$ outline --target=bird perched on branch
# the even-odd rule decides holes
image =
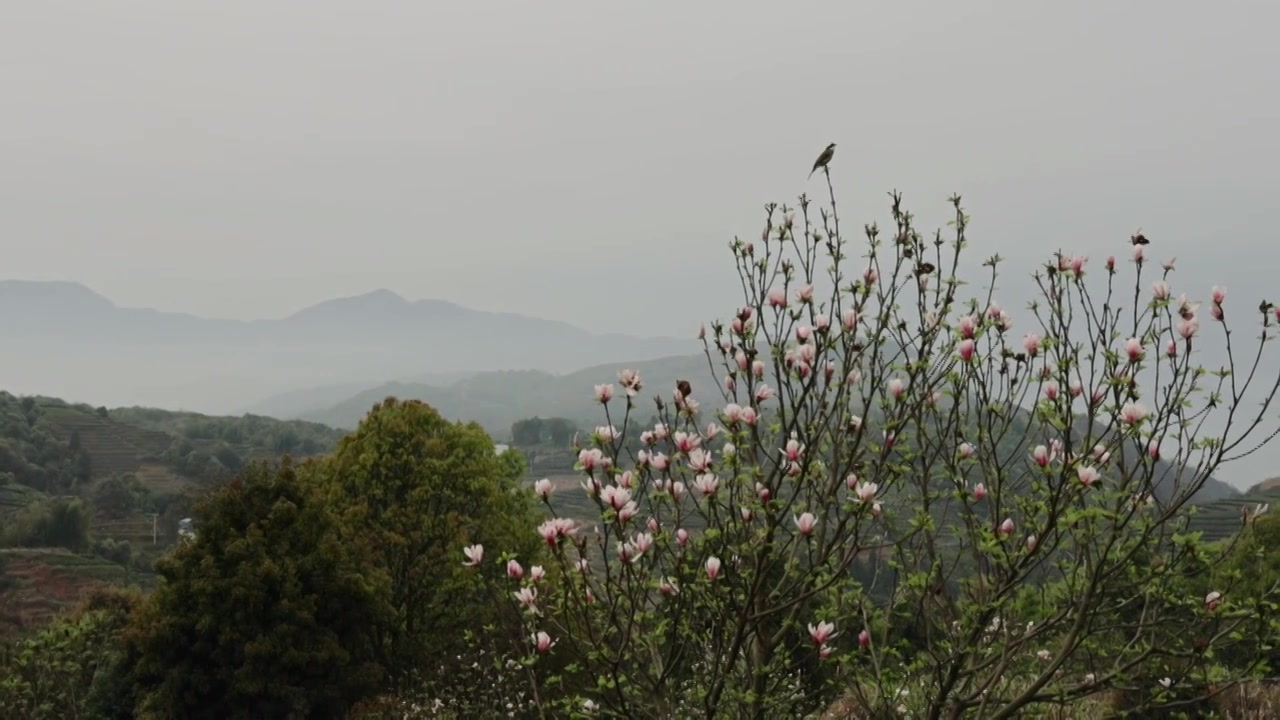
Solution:
[[[824,150],[817,159],[814,164],[809,177],[820,168],[825,168],[833,158],[834,152],[836,147],[836,143],[830,143]]]

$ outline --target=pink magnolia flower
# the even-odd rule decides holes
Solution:
[[[1222,321],[1224,316],[1224,312],[1221,305],[1215,303],[1210,309],[1210,314],[1213,319],[1218,321]]]
[[[654,540],[652,533],[642,532],[635,535],[631,543],[637,553],[641,555],[647,552],[652,547]]]
[[[735,356],[735,361],[739,370],[747,370],[750,364],[749,359],[744,351],[738,350]]]
[[[515,559],[510,559],[507,564],[506,569],[508,577],[515,579],[519,579],[523,577],[524,571],[519,562]]]
[[[814,291],[814,286],[811,284],[807,284],[797,289],[796,296],[799,301],[803,303],[809,303],[812,299]]]
[[[1142,342],[1136,338],[1130,338],[1125,341],[1124,348],[1130,363],[1135,363],[1142,359],[1144,352]]]
[[[1178,325],[1178,332],[1181,337],[1185,339],[1190,339],[1196,335],[1198,331],[1198,320],[1194,316],[1181,320]]]
[[[1095,467],[1084,465],[1077,468],[1077,475],[1081,484],[1087,488],[1091,487],[1099,481],[1101,477],[1100,473]]]
[[[715,556],[707,557],[705,564],[705,572],[710,580],[715,581],[719,576],[721,569],[721,560]]]
[[[1050,461],[1050,456],[1048,448],[1044,445],[1037,445],[1033,450],[1032,455],[1034,462],[1041,467],[1046,467]]]
[[[676,538],[677,542],[679,546],[683,547],[687,544],[689,535],[687,531],[683,528],[677,529]]]
[[[584,471],[590,473],[598,466],[602,467],[606,466],[606,457],[602,451],[598,448],[593,448],[589,449],[584,449],[579,452],[579,463]]]
[[[1176,357],[1177,353],[1177,345],[1175,340],[1169,339],[1166,345],[1166,353],[1168,357],[1172,358]]]
[[[628,396],[635,397],[643,386],[638,371],[631,369],[624,369],[618,373],[619,382],[625,390]]]
[[[1166,261],[1162,262],[1162,267],[1166,272],[1173,271],[1176,265],[1177,257],[1175,256]]]
[[[1000,525],[999,528],[1000,533],[1005,536],[1011,535],[1015,529],[1015,525],[1012,519],[1007,517]]]
[[[983,483],[978,483],[973,489],[973,496],[975,501],[981,501],[987,496],[987,490]]]
[[[669,484],[669,489],[673,498],[677,501],[682,500],[686,494],[686,487],[684,483],[679,480]]]
[[[905,393],[905,382],[899,378],[893,378],[888,383],[887,388],[892,397],[896,399],[900,398]]]
[[[545,631],[540,631],[532,636],[532,641],[538,653],[546,653],[555,643]]]
[[[615,510],[619,510],[627,503],[631,501],[631,495],[630,491],[624,488],[613,485],[607,485],[600,492],[600,496],[601,502]]]
[[[549,479],[546,478],[536,481],[534,488],[536,494],[545,499],[551,495],[554,489],[552,483]]]
[[[785,290],[781,288],[773,288],[768,292],[767,299],[771,307],[776,308],[784,308],[787,304],[787,299]]]
[[[712,495],[717,491],[719,484],[717,475],[711,474],[701,474],[696,477],[693,485],[694,489],[701,493],[704,497],[708,497]]]
[[[1025,545],[1028,552],[1033,552],[1038,544],[1038,540],[1036,534],[1029,534],[1025,541]]]
[[[1069,384],[1069,388],[1068,388],[1070,395],[1074,398],[1079,397],[1083,391],[1083,387],[1079,380],[1072,380]]]
[[[756,483],[756,490],[758,495],[762,502],[768,502],[771,497],[771,493],[768,487],[760,483]]]
[[[1205,606],[1207,610],[1212,611],[1216,609],[1222,602],[1222,593],[1216,591],[1212,591],[1205,596]]]
[[[536,610],[537,589],[530,587],[524,587],[512,594],[523,605],[532,610]]]
[[[767,384],[759,384],[753,394],[753,398],[757,404],[765,402],[773,396],[774,392]]]
[[[959,453],[962,458],[970,458],[974,453],[976,448],[972,443],[964,442],[959,447]]]
[[[1129,425],[1133,425],[1142,421],[1147,416],[1147,410],[1142,404],[1131,402],[1125,404],[1122,408],[1120,414],[1122,421]]]
[[[545,576],[545,571],[543,567],[534,565],[530,569],[530,577],[533,582],[540,582]]]
[[[763,377],[765,369],[765,363],[761,360],[755,360],[752,364],[752,374],[757,380]]]
[[[706,334],[706,330],[705,323],[700,323],[697,338],[701,340],[705,339]]]
[[[807,537],[811,535],[817,523],[816,517],[811,512],[806,512],[796,517],[792,517],[800,534]]]
[[[833,650],[829,645],[821,645],[818,650],[819,657],[824,660],[828,659]]]
[[[722,411],[722,416],[727,423],[732,424],[736,423],[741,419],[743,408],[739,405],[735,403],[728,403]]]
[[[1145,252],[1142,245],[1133,245],[1132,255],[1133,261],[1138,264],[1143,263],[1145,256]]]
[[[603,403],[607,403],[614,397],[614,386],[610,384],[595,385],[595,398],[597,402]]]
[[[1043,384],[1043,393],[1046,399],[1050,401],[1055,401],[1059,395],[1059,387],[1056,381],[1051,380]]]
[[[878,490],[878,484],[870,482],[858,482],[855,488],[855,493],[859,501],[863,503],[868,503],[873,501]]]
[[[679,588],[675,581],[669,577],[663,579],[660,585],[660,591],[665,595],[670,596],[679,595]]]
[[[874,267],[868,267],[864,272],[862,277],[865,285],[869,286],[875,283],[878,278],[878,273]]]
[[[865,628],[859,632],[858,640],[860,647],[865,649],[871,644],[871,637],[869,631]]]
[[[1160,447],[1158,441],[1153,440],[1148,443],[1148,456],[1153,460],[1160,460]]]
[[[1214,304],[1220,304],[1224,302],[1225,298],[1225,289],[1218,286],[1214,286],[1211,294],[1211,298]]]
[[[854,308],[848,308],[843,310],[841,316],[841,322],[842,326],[845,331],[852,331],[856,328],[858,321],[858,314]]]
[[[740,514],[744,522],[751,522],[754,516],[752,509],[746,506],[740,506]]]
[[[467,566],[477,566],[483,561],[484,547],[480,543],[463,548],[463,552],[467,559],[463,564]]]
[[[741,418],[744,423],[750,426],[756,425],[759,416],[757,411],[751,407],[746,407],[742,409]]]
[[[963,361],[968,362],[973,359],[975,351],[975,341],[972,339],[965,339],[960,342],[957,352]]]
[[[1169,299],[1171,295],[1171,291],[1169,285],[1164,281],[1156,281],[1153,285],[1153,299],[1157,301],[1164,301]]]
[[[814,326],[817,331],[821,333],[827,332],[830,326],[830,319],[826,314],[820,313],[814,316]]]
[[[796,337],[799,342],[806,342],[813,336],[813,328],[807,325],[801,325],[796,328]]]
[[[1109,256],[1106,260],[1106,267],[1109,272],[1114,272],[1116,260],[1115,256]]]
[[[836,636],[834,623],[822,621],[815,625],[809,623],[808,628],[811,640],[815,646],[821,646],[825,644]]]
[[[1042,339],[1037,333],[1028,333],[1023,340],[1023,346],[1027,354],[1034,357],[1038,354],[1042,340]]]
[[[697,448],[688,453],[688,462],[691,469],[698,472],[705,472],[710,469],[712,462],[712,456],[710,452],[701,448]]]
[[[781,451],[783,455],[788,461],[795,462],[799,460],[805,448],[797,439],[793,438],[787,441],[785,448]]]
[[[966,339],[970,339],[974,337],[978,325],[978,321],[976,317],[972,315],[968,315],[960,318],[957,323],[957,329],[961,336]]]
[[[689,453],[700,445],[702,439],[695,434],[679,431],[674,434],[673,440],[676,448],[679,452],[685,453]]]
[[[654,453],[648,457],[648,462],[652,468],[658,471],[663,471],[667,469],[669,465],[669,459],[664,453]]]

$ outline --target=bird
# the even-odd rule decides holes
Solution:
[[[1149,244],[1149,240],[1143,233],[1140,228],[1131,238],[1131,243],[1136,246]]]
[[[832,159],[837,144],[833,142],[827,146],[817,159],[814,164],[809,177],[820,168],[825,168]]]
[[[686,399],[690,397],[691,393],[691,385],[687,380],[681,379],[677,381],[677,389],[682,399]]]

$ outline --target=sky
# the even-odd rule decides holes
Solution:
[[[1273,191],[1280,186],[1280,97],[1274,91],[1280,5],[1270,1],[973,2],[594,2],[162,1],[0,1],[0,277],[81,281],[120,304],[240,319],[282,316],[324,299],[387,287],[409,298],[441,298],[484,310],[516,311],[600,330],[677,336],[739,304],[727,241],[758,235],[763,204],[821,190],[820,179],[804,180],[814,158],[829,141],[840,144],[832,171],[847,224],[887,220],[887,191],[899,188],[926,227],[946,221],[946,197],[959,191],[971,215],[974,258],[998,252],[1010,260],[1006,304],[1017,305],[1035,265],[1058,248],[1095,258],[1126,251],[1126,239],[1140,225],[1153,240],[1153,257],[1179,256],[1178,283],[1203,290],[1220,283],[1252,305],[1268,291],[1277,297]]]

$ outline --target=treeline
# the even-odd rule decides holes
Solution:
[[[512,604],[488,591],[500,569],[489,562],[479,569],[464,567],[457,548],[482,542],[489,553],[536,563],[543,544],[533,530],[540,518],[530,491],[519,488],[524,469],[519,453],[496,454],[492,440],[476,425],[448,422],[424,403],[387,400],[374,407],[363,423],[328,456],[305,461],[254,462],[195,507],[197,535],[157,562],[158,584],[153,594],[101,593],[48,629],[10,646],[0,657],[0,717],[56,717],[137,718],[345,717],[360,703],[371,718],[379,696],[413,691],[435,693],[448,683],[475,683],[467,677],[479,654],[504,652],[522,639],[494,628],[515,626]]]
[[[330,452],[347,433],[321,424],[295,420],[286,421],[268,417],[252,415],[216,417],[196,413],[176,412],[152,408],[133,407],[112,410],[109,415],[112,420],[142,428],[162,431],[191,442],[220,442],[230,446],[243,446],[262,453],[277,455],[311,456]]]

